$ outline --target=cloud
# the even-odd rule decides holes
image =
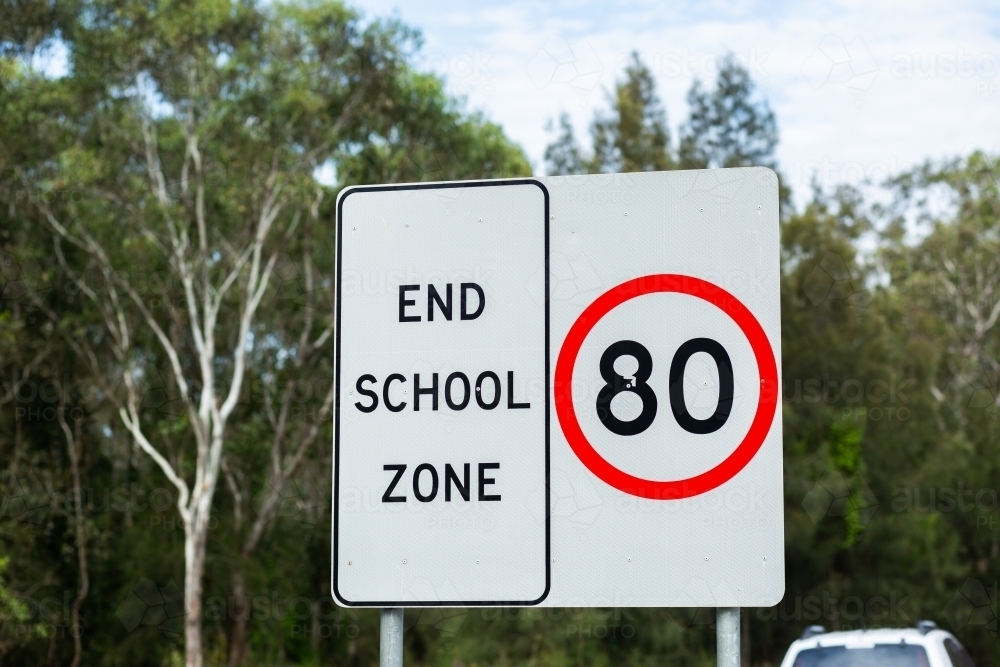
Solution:
[[[778,157],[800,200],[809,195],[808,184],[814,170],[826,184],[870,178],[878,179],[930,157],[945,157],[983,148],[984,134],[1000,106],[1000,17],[972,0],[949,3],[910,3],[906,7],[839,1],[834,3],[682,2],[633,1],[628,3],[572,2],[537,3],[524,0],[489,0],[454,4],[443,13],[429,0],[372,0],[365,5],[371,15],[385,14],[400,6],[400,17],[424,31],[427,52],[447,58],[459,54],[490,53],[491,85],[487,91],[463,87],[460,78],[448,84],[467,97],[471,107],[483,109],[523,146],[541,174],[543,149],[551,138],[544,129],[547,120],[567,111],[580,131],[585,131],[595,107],[605,106],[604,91],[610,88],[632,50],[637,50],[653,70],[674,129],[686,116],[685,94],[694,77],[712,80],[715,59],[730,50],[750,66],[777,114],[781,136]],[[539,53],[553,52],[552,45],[586,45],[586,60],[601,62],[600,76],[594,84],[537,86]],[[965,69],[951,64],[965,60]]]

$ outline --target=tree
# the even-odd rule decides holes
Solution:
[[[546,148],[545,157],[549,174],[614,173],[667,170],[673,168],[670,143],[670,135],[665,112],[655,92],[655,83],[652,73],[641,61],[637,52],[633,52],[623,80],[616,84],[614,94],[608,97],[612,110],[608,115],[596,114],[591,127],[593,155],[585,158],[575,139],[568,116],[560,116],[558,138]]]
[[[377,660],[377,611],[339,614],[329,598],[329,461],[334,200],[346,184],[523,175],[530,172],[523,154],[497,127],[448,98],[440,80],[409,67],[419,36],[397,23],[364,19],[337,3],[291,5],[202,0],[178,4],[9,1],[0,14],[0,272],[0,660],[14,664],[176,665],[185,655],[166,631],[187,633],[187,663],[369,664]],[[999,192],[996,156],[978,154],[926,164],[890,181],[891,202],[879,208],[850,188],[816,192],[807,207],[782,217],[781,274],[787,593],[781,607],[747,612],[754,664],[776,664],[804,626],[908,625],[927,617],[954,631],[982,665],[996,654],[988,615],[989,590],[1000,573],[1000,534],[996,529],[1000,344]],[[693,609],[486,610],[408,610],[407,657],[427,666],[528,661],[539,664],[709,664],[714,659],[712,614]],[[546,156],[552,172],[579,173],[655,165],[671,151],[663,115],[662,156],[652,78],[639,75],[635,58],[594,124],[594,155],[580,148],[565,117]],[[716,83],[696,89],[693,117],[682,128],[683,153],[705,166],[775,162],[765,106],[750,86]],[[162,628],[123,619],[123,601],[143,581],[184,577],[185,611]],[[289,592],[308,597],[304,617],[257,617],[256,599]],[[170,486],[178,505],[155,509],[126,502],[115,510],[115,492]],[[46,44],[66,46],[70,68],[61,79],[37,74],[29,64]],[[981,617],[958,591],[970,579],[982,585]],[[971,616],[957,619],[947,611],[956,599]],[[745,112],[757,108],[755,122],[729,122]]]
[[[994,493],[1000,479],[998,425],[1000,413],[1000,233],[1000,177],[996,157],[977,151],[966,157],[927,163],[891,179],[888,184],[894,197],[880,210],[884,220],[879,258],[884,267],[886,280],[903,305],[902,316],[915,348],[914,358],[926,358],[925,380],[929,421],[925,446],[912,454],[906,489],[934,486],[959,497],[960,511],[938,511],[936,529],[955,541],[955,555],[942,563],[945,604],[968,577],[990,583],[1000,574],[1000,542],[995,531],[984,531],[983,511],[991,502],[975,504],[976,512],[969,512],[972,489],[983,498]],[[985,627],[969,624],[963,640],[980,662],[995,654],[996,640]],[[901,503],[912,505],[921,498],[901,496]]]
[[[2,577],[9,564],[9,557],[0,557],[0,658],[2,658],[18,640],[19,636],[26,630],[44,636],[47,630],[43,624],[33,621],[30,611],[25,604],[9,591],[4,582]]]
[[[549,128],[558,132],[556,138],[546,149],[545,156],[548,174],[611,173],[676,169],[695,169],[752,166],[776,168],[775,151],[778,140],[776,119],[767,102],[756,94],[756,86],[749,73],[731,53],[720,61],[714,89],[710,91],[696,78],[687,95],[690,116],[681,127],[677,158],[673,154],[666,113],[656,94],[653,73],[642,63],[637,53],[633,53],[625,71],[625,78],[616,85],[614,94],[609,97],[610,113],[597,113],[590,129],[594,153],[589,156],[579,147],[567,114],[561,115],[557,129],[550,123]],[[787,209],[790,193],[783,186],[781,198]]]
[[[605,173],[616,173],[666,170],[672,168],[670,137],[665,112],[655,91],[655,83],[651,72],[641,61],[637,52],[633,52],[625,73],[625,80],[617,85],[612,101],[612,112],[610,116],[596,118],[591,130],[594,148],[593,170]]]
[[[575,138],[572,124],[568,114],[562,113],[559,119],[558,134],[555,140],[546,147],[544,157],[549,175],[573,175],[587,173],[587,165],[581,148]],[[547,127],[550,132],[555,128],[550,120]]]
[[[754,166],[776,167],[774,153],[778,140],[776,120],[766,100],[755,96],[756,87],[748,71],[739,62],[731,52],[719,64],[714,91],[706,90],[700,80],[695,79],[687,95],[689,116],[680,133],[679,160],[683,168],[712,168]]]
[[[258,499],[253,522],[234,521],[243,559],[253,551],[280,507],[286,486],[330,421],[333,245],[324,239],[333,194],[313,177],[322,164],[334,163],[342,182],[439,178],[417,168],[437,153],[454,155],[452,177],[525,174],[528,162],[497,128],[478,117],[463,117],[435,78],[413,72],[406,63],[418,43],[416,34],[395,22],[367,22],[338,3],[263,6],[205,0],[161,7],[132,3],[90,3],[60,33],[69,51],[71,75],[48,81],[7,60],[2,135],[18,193],[32,193],[27,201],[8,201],[21,218],[34,216],[51,230],[49,265],[82,296],[73,311],[57,310],[39,293],[31,301],[57,328],[115,417],[106,428],[125,431],[176,489],[176,506],[184,531],[184,628],[186,665],[202,665],[203,584],[211,523],[220,479],[233,491],[233,511],[244,517],[250,497]],[[255,418],[252,391],[258,391],[267,419],[253,427],[268,436],[265,456],[232,457],[238,442],[243,449]],[[305,416],[289,415],[296,406],[295,381],[322,388]],[[65,431],[74,467],[78,457],[72,429]],[[231,659],[246,660],[238,637]]]

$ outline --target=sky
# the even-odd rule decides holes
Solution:
[[[930,158],[937,160],[962,155],[978,148],[1000,154],[1000,3],[958,0],[929,2],[799,1],[632,0],[623,2],[580,0],[449,0],[364,0],[359,6],[368,18],[395,16],[423,32],[424,42],[417,64],[444,76],[450,93],[466,98],[468,110],[480,110],[526,150],[537,174],[544,174],[543,149],[554,137],[545,124],[568,112],[580,138],[586,138],[595,109],[608,109],[607,96],[634,50],[654,73],[676,146],[677,128],[687,115],[685,96],[694,78],[714,82],[715,62],[730,51],[747,67],[777,116],[780,138],[776,157],[800,205],[808,198],[813,175],[827,188],[839,183],[877,182]]]

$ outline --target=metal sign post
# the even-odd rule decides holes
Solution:
[[[717,667],[740,667],[741,663],[740,647],[740,607],[719,607],[717,611],[716,625],[717,629]],[[386,666],[383,660],[383,667]]]
[[[381,612],[380,635],[380,667],[403,667],[403,608],[383,608]]]

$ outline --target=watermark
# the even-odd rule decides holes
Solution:
[[[782,401],[789,404],[800,404],[804,403],[834,405],[841,404],[841,422],[905,422],[912,416],[907,393],[915,382],[913,378],[900,378],[894,373],[890,373],[888,379],[851,378],[844,380],[835,379],[825,374],[820,378],[795,379],[787,381],[783,388]]]
[[[855,36],[850,42],[846,42],[839,36],[828,34],[802,64],[801,71],[810,85],[815,90],[829,86],[843,87],[854,97],[856,106],[862,106],[865,93],[871,88],[879,72],[879,65],[861,37]]]
[[[896,408],[894,407],[859,407],[855,408],[843,408],[841,418],[846,421],[862,422],[867,421],[877,422],[884,421],[888,422],[893,421],[901,422],[906,421],[910,418],[911,414],[910,410],[905,407]]]
[[[844,380],[839,380],[824,374],[821,378],[796,379],[787,383],[783,389],[783,401],[794,404],[805,403],[816,403],[835,404],[842,401],[848,404],[857,404],[863,401],[876,404],[896,405],[902,403],[909,403],[909,398],[906,393],[916,381],[911,378],[901,378],[891,372],[888,379],[865,379],[851,378]]]
[[[301,273],[300,262],[285,253],[276,253],[275,262],[268,283],[268,289],[262,302],[262,306],[267,307],[285,303],[305,305],[307,296],[305,280]],[[312,293],[316,294],[319,290],[314,289]]]
[[[998,492],[992,488],[966,489],[961,481],[956,488],[944,487],[933,487],[922,489],[918,487],[910,488],[898,488],[893,491],[893,496],[890,506],[895,513],[923,512],[949,513],[958,511],[964,513],[976,511],[983,513],[994,512],[998,509]],[[985,520],[980,526],[986,526]]]
[[[757,609],[756,616],[758,620],[804,621],[810,622],[823,621],[834,624],[840,630],[855,629],[849,624],[858,623],[857,627],[871,629],[878,627],[898,627],[912,624],[913,616],[905,609],[911,598],[894,591],[890,591],[888,597],[879,595],[866,598],[855,596],[837,597],[829,591],[823,591],[821,595],[786,597],[777,606]]]
[[[72,622],[72,607],[76,593],[65,589],[61,597],[54,595],[40,597],[12,592],[11,602],[17,606],[12,617],[2,618],[3,635],[21,641],[41,638],[58,639],[71,638],[82,635],[83,627],[74,628]]]
[[[486,95],[493,95],[496,91],[493,72],[490,68],[490,61],[495,57],[493,53],[477,49],[448,55],[437,53],[430,53],[424,60],[424,64],[432,71],[447,81],[451,92],[458,95],[467,95],[475,93]]]
[[[406,627],[421,626],[428,630],[432,629],[438,633],[439,639],[444,649],[449,651],[452,647],[455,639],[470,614],[469,609],[453,608],[428,608],[413,611],[416,619],[412,621],[412,616],[406,619]]]
[[[987,587],[980,580],[971,578],[966,579],[945,607],[943,614],[955,631],[960,630],[968,626],[976,626],[985,627],[995,638],[998,634],[997,605],[998,586],[995,580],[991,586]]]
[[[20,379],[0,378],[0,390],[14,405],[14,415],[17,420],[33,422],[55,422],[61,412],[68,422],[85,418],[89,415],[80,405],[93,397],[88,381],[64,375],[62,380],[26,378]],[[302,378],[269,378],[258,372],[241,387],[240,400],[256,404],[264,403],[269,395],[285,397],[293,404],[288,416],[292,421],[305,420],[316,421],[320,419],[320,403],[330,390],[330,377]],[[165,366],[149,366],[136,373],[140,409],[155,411],[164,418],[177,419],[188,415],[187,408],[172,378],[172,370]],[[123,378],[119,374],[110,388],[124,400],[125,387]],[[217,395],[225,395],[229,388],[220,380],[216,380],[215,390]],[[76,405],[72,407],[59,407],[63,401]],[[322,421],[331,420],[330,415],[326,415]]]
[[[182,531],[184,528],[183,520],[173,515],[168,515],[164,516],[158,515],[153,515],[149,521],[149,528],[152,530],[177,531]],[[212,514],[206,524],[207,529],[214,530],[218,528],[220,523],[216,515]]]
[[[40,526],[46,519],[51,508],[56,501],[56,495],[44,482],[33,468],[22,471],[4,470],[0,472],[0,522],[7,520],[19,523]]]
[[[292,623],[290,630],[290,636],[294,638],[324,639],[346,637],[352,639],[357,638],[361,632],[358,625],[352,623],[334,622],[316,622],[315,620],[309,623]]]
[[[449,284],[457,291],[461,283],[473,283],[488,288],[499,278],[492,269],[476,266],[469,269],[446,273],[442,271],[420,271],[411,266],[389,271],[363,271],[349,270],[342,273],[341,292],[347,295],[362,295],[397,294],[401,284],[434,284],[440,289]]]
[[[977,96],[988,95],[995,95],[1000,94],[1000,81],[994,80],[988,81],[977,81],[975,87],[975,92]]]
[[[878,500],[860,473],[856,473],[849,478],[839,471],[829,469],[814,485],[804,498],[802,506],[812,521],[817,524],[826,517],[845,517],[858,527],[859,531],[864,529],[869,523],[878,509]]]
[[[982,411],[995,421],[1000,415],[1000,366],[995,359],[983,356],[976,363],[971,364],[954,375],[944,392],[932,386],[931,391],[938,401],[946,400],[946,394],[952,397],[950,404],[957,414],[966,417]]]
[[[425,516],[426,510],[416,502],[385,502],[384,497],[385,491],[393,476],[393,471],[385,471],[385,483],[377,487],[339,486],[339,505],[342,512],[361,513],[371,515],[411,515],[428,528],[441,528],[460,527],[467,530],[488,529],[493,525],[493,520],[479,514],[476,503],[462,503],[450,508],[446,517],[430,518]],[[591,480],[582,474],[571,479],[557,472],[553,477],[551,489],[552,511],[554,516],[565,517],[573,524],[584,526],[591,525],[605,509],[620,515],[656,514],[660,511],[655,505],[635,496],[624,494],[610,501],[602,500]],[[773,487],[762,484],[731,490],[723,488],[717,493],[693,496],[678,511],[692,515],[706,526],[744,526],[750,523],[766,524],[766,514],[773,506]],[[527,496],[544,496],[544,486],[522,489]],[[408,480],[393,488],[393,493],[405,493]]]
[[[172,579],[163,587],[158,586],[152,579],[141,578],[117,607],[116,614],[127,632],[131,633],[138,628],[151,626],[159,629],[163,636],[173,639],[181,636],[185,623],[185,613],[183,595],[181,591]]]
[[[29,302],[34,298],[40,298],[50,287],[39,262],[33,258],[18,258],[12,253],[0,250],[0,300],[11,301]]]
[[[187,308],[185,289],[180,275],[173,271],[150,269],[148,265],[137,264],[118,267],[108,273],[96,268],[86,268],[74,276],[63,275],[56,287],[70,297],[75,298],[86,290],[96,293],[108,292],[109,280],[115,284],[126,284],[144,299],[145,304],[152,312],[167,307]],[[0,251],[0,297],[4,300],[23,300],[31,294],[45,292],[51,287],[39,261],[31,257],[19,257],[9,251]],[[299,263],[286,254],[277,254],[269,283],[268,298],[274,300],[301,299],[304,292]],[[204,265],[213,282],[221,283],[232,269],[227,264],[221,251],[215,251]]]
[[[276,591],[268,591],[264,594],[248,597],[245,604],[238,603],[234,596],[211,596],[206,598],[204,606],[206,620],[213,621],[237,620],[262,622],[273,621],[291,621],[296,624],[305,625],[307,621],[317,620],[322,623],[340,624],[345,632],[348,625],[353,627],[348,636],[357,636],[358,628],[354,622],[358,620],[357,613],[351,610],[338,607],[329,595],[316,598],[303,595],[284,595]],[[301,633],[307,634],[304,629],[300,629]]]
[[[635,636],[637,630],[635,618],[626,607],[606,607],[586,606],[584,607],[544,608],[485,608],[480,611],[481,618],[486,621],[514,621],[525,618],[534,619],[546,619],[551,622],[559,622],[563,623],[565,637],[586,638],[620,638],[629,639]]]
[[[821,183],[880,183],[903,171],[904,165],[895,154],[884,160],[870,160],[866,161],[852,160],[841,161],[833,159],[829,156],[824,156],[820,159],[800,160],[793,162],[787,172],[788,181],[807,189],[814,178]]]
[[[635,636],[636,630],[635,626],[628,624],[590,623],[585,623],[581,624],[567,624],[566,629],[566,637],[589,638],[620,638],[629,639]]]
[[[872,292],[865,287],[863,279],[853,275],[843,257],[835,253],[827,252],[803,281],[802,290],[814,307],[829,301],[844,300],[854,312],[856,320],[860,321],[872,298]]]
[[[84,417],[82,408],[75,408],[67,409],[60,407],[48,406],[50,407],[23,407],[19,406],[15,408],[15,419],[19,421],[39,422],[44,421],[55,421],[61,412],[66,417],[75,421]]]
[[[100,487],[82,487],[80,493],[82,512],[91,516],[110,513],[128,515],[136,519],[149,512],[148,525],[149,530],[183,530],[183,521],[174,514],[177,500],[176,489],[172,487],[149,487],[133,482],[125,485]],[[32,469],[16,471],[8,470],[0,471],[0,522],[11,521],[40,527],[53,509],[69,516],[73,516],[76,511],[75,495],[70,493],[56,494],[47,487],[38,472]],[[214,530],[220,526],[220,519],[214,514],[208,519],[208,528]]]
[[[583,38],[571,42],[560,35],[551,35],[535,53],[526,65],[526,73],[536,89],[559,88],[567,89],[578,96],[587,96],[597,88],[604,68],[596,52],[587,40]],[[585,104],[587,100],[581,99],[581,104]]]
[[[290,633],[290,637],[315,639],[346,638],[353,639],[358,637],[361,631],[358,622],[359,616],[355,610],[339,608],[328,595],[317,598],[300,595],[282,595],[274,590],[261,595],[256,595],[239,601],[233,596],[213,596],[206,598],[204,605],[204,619],[213,622],[236,621],[265,624],[271,622],[282,624]]]
[[[1000,71],[1000,56],[989,52],[969,53],[963,47],[955,51],[937,52],[903,52],[894,54],[891,59],[889,69],[890,76],[898,79],[915,78],[919,79],[940,78],[975,78],[983,80],[993,79]]]
[[[651,52],[638,52],[638,56],[643,65],[659,78],[679,78],[687,80],[694,78],[705,79],[715,76],[719,70],[720,61],[724,60],[726,56],[721,57],[713,53],[697,53],[685,48]],[[768,51],[760,51],[756,48],[750,48],[745,51],[731,54],[757,83],[768,76],[765,64],[770,55]],[[616,67],[626,66],[632,59],[631,53],[623,53],[617,57]],[[762,90],[766,93],[766,86],[762,86]]]
[[[187,411],[187,407],[175,383],[171,381],[171,371],[161,368],[152,367],[145,371],[138,383],[142,397],[140,403],[140,409],[154,410],[164,417],[171,419],[177,419],[185,415]],[[217,385],[217,396],[221,387]]]
[[[317,496],[321,497],[315,488],[311,487],[303,480],[289,479],[279,487],[275,487],[270,481],[267,487],[255,494],[251,500],[251,506],[255,513],[259,515],[266,511],[265,504],[273,495],[277,504],[276,509],[270,510],[275,519],[282,518],[293,521],[296,527],[306,532],[311,532],[328,509],[330,503],[323,500],[316,500]]]
[[[55,173],[39,173],[35,165],[0,165],[0,187],[11,206],[61,207],[105,197],[112,192],[117,200],[134,203],[138,200],[153,199],[160,193],[153,190],[149,157],[144,154],[132,154],[121,161],[115,173],[93,183],[77,184],[71,179],[54,178]],[[208,160],[204,163],[199,180],[208,189],[263,186],[271,175],[270,164],[236,160],[224,163]],[[162,148],[156,157],[155,168],[163,178],[163,193],[169,201],[174,203],[194,195],[193,178],[187,175],[184,165],[191,162],[184,151]],[[284,192],[283,196],[288,202],[308,206],[316,199],[315,191],[305,188],[300,190]],[[312,173],[312,165],[279,165],[279,174],[295,179]],[[250,126],[260,121],[254,116],[245,120]],[[73,164],[63,165],[72,176]],[[30,181],[25,174],[31,174]]]

